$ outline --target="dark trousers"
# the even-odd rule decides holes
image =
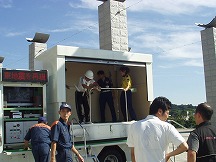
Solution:
[[[37,144],[32,144],[32,150],[33,156],[35,160],[35,162],[49,162],[50,158],[49,160],[50,152],[50,145],[46,143],[35,143]]]
[[[61,151],[57,151],[56,160],[56,162],[73,162],[72,156],[72,152],[71,149],[62,149]]]
[[[196,158],[196,162],[216,162],[216,156],[214,155],[210,156],[209,156],[201,158]]]
[[[129,115],[130,113],[131,120],[135,120],[137,119],[136,116],[135,112],[132,105],[132,94],[131,90],[127,90],[129,91],[126,91],[127,103],[127,107]],[[124,121],[127,121],[126,112],[126,106],[125,95],[125,91],[122,91],[120,96],[120,100],[121,110],[123,115]]]
[[[114,105],[112,94],[112,92],[111,91],[107,92],[103,92],[103,90],[100,94],[99,98],[100,110],[101,118],[101,122],[105,122],[105,111],[106,103],[107,103],[110,109],[110,110],[112,117],[112,121],[115,122],[117,121],[116,116]]]
[[[85,122],[89,122],[90,121],[90,117],[89,116],[90,110],[88,100],[87,94],[85,93],[76,91],[75,94],[76,109],[80,124],[81,123],[84,121],[84,116],[85,118]],[[82,112],[82,104],[84,109],[84,115]]]

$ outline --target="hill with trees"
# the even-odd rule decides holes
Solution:
[[[172,109],[171,107],[170,115],[168,119],[172,125],[173,124],[176,128],[181,128],[182,126],[188,128],[194,128],[196,124],[195,125],[194,115],[196,107],[191,104],[185,105],[181,104],[183,105],[178,105],[172,104]],[[177,123],[179,124],[176,124]]]

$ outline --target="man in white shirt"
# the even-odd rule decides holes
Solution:
[[[93,88],[97,88],[98,84],[97,83],[93,78],[94,78],[94,75],[92,71],[90,70],[88,70],[83,77],[80,77],[78,84],[76,87],[75,97],[76,105],[77,114],[79,119],[80,124],[81,123],[86,122],[84,123],[89,123],[90,119],[89,113],[90,111],[90,109],[88,101],[89,90]],[[82,111],[83,113],[82,108],[84,109],[84,113],[83,115]]]
[[[130,128],[128,133],[127,144],[131,149],[131,156],[132,162],[164,162],[168,161],[170,157],[181,153],[187,150],[188,146],[185,140],[175,128],[175,127],[168,123],[166,121],[169,115],[169,111],[171,108],[171,103],[166,97],[162,97],[155,98],[150,107],[149,115],[144,119],[136,122],[132,124]],[[173,143],[174,145],[179,146],[171,152],[167,153],[169,143]]]

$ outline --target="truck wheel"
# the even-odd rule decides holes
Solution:
[[[124,157],[123,158],[121,154],[118,150],[114,149],[109,148],[111,149],[107,149],[103,151],[102,151],[98,157],[99,161],[102,162],[125,162],[125,158]]]

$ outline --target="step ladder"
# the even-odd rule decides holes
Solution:
[[[79,132],[74,132],[73,127],[73,123],[72,121],[71,129],[73,138],[73,142],[74,142],[74,138],[78,137],[78,138],[82,137],[84,141],[84,145],[85,155],[82,155],[82,158],[83,156],[85,162],[99,162],[99,161],[96,155],[90,154],[88,152],[86,142],[86,134],[88,134],[88,133],[84,127],[79,123],[78,123],[81,128],[82,128],[82,132],[78,131]],[[79,162],[78,158],[76,157],[75,156],[76,161]]]

